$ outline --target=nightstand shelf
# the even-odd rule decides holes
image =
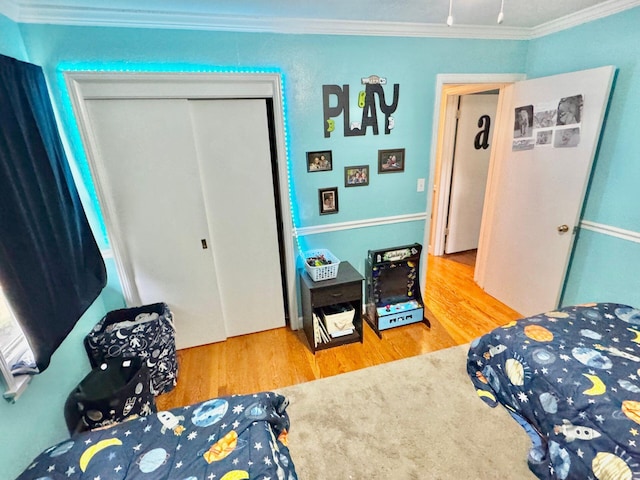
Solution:
[[[337,278],[314,282],[305,271],[300,271],[300,278],[303,318],[303,327],[310,347],[313,353],[319,350],[357,342],[363,342],[362,329],[362,286],[364,279],[348,262],[340,262]],[[354,309],[353,325],[355,331],[350,334],[331,338],[329,342],[316,341],[313,322],[313,312],[319,312],[322,307],[326,307],[332,305],[344,305]]]

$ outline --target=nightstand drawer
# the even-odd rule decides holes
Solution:
[[[355,282],[350,284],[342,285],[338,287],[331,287],[316,289],[312,292],[312,302],[314,307],[318,307],[355,300],[361,299],[362,293],[362,282]]]

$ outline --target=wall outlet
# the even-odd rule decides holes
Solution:
[[[425,189],[425,179],[423,178],[419,178],[417,181],[417,192],[423,192]]]

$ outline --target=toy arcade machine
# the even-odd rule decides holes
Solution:
[[[365,292],[366,314],[366,320],[381,339],[381,331],[403,325],[420,322],[424,322],[430,328],[430,324],[424,315],[424,308],[422,300],[419,278],[419,269],[422,246],[417,243],[411,245],[381,250],[369,250],[366,267],[366,287]]]

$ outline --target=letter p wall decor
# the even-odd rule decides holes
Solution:
[[[387,83],[386,78],[373,75],[361,79],[361,83],[365,88],[357,94],[357,107],[362,110],[359,121],[351,121],[350,98],[350,90],[349,85],[323,85],[324,138],[329,138],[336,129],[336,118],[342,116],[344,137],[357,136],[364,136],[370,126],[374,135],[378,135],[380,127],[378,116],[378,106],[384,117],[384,132],[387,136],[394,127],[395,120],[392,115],[397,109],[399,97],[399,84],[394,84],[392,101],[388,104],[383,87]]]

